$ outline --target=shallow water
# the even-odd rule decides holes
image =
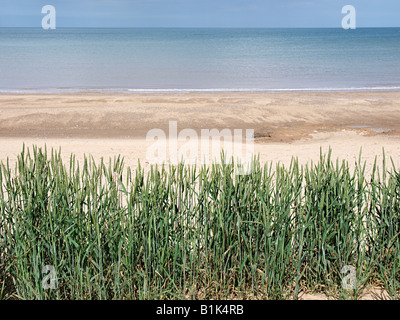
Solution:
[[[352,30],[334,29],[207,29],[175,28],[97,29],[68,29],[44,30],[37,28],[0,28],[0,93],[49,92],[69,92],[74,93],[78,91],[134,93],[138,92],[233,91],[293,91],[316,90],[320,91],[345,90],[400,90],[400,28],[369,28]]]

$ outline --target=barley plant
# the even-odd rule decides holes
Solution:
[[[181,164],[174,166],[152,166],[146,172],[139,164],[135,171],[125,167],[122,157],[96,163],[92,157],[86,157],[80,164],[72,154],[68,163],[63,163],[60,151],[34,147],[30,150],[24,147],[13,168],[7,159],[0,167],[0,299],[297,299],[302,292],[321,293],[340,299],[357,299],[366,286],[378,286],[385,289],[393,299],[398,299],[400,290],[400,175],[393,166],[388,171],[385,158],[381,167],[375,162],[373,173],[366,177],[364,163],[359,160],[352,171],[347,162],[331,159],[331,153],[321,156],[319,162],[301,166],[294,157],[289,166],[267,163],[263,165],[256,157],[250,175],[235,175],[235,163],[231,162],[198,167]],[[356,282],[353,290],[343,289],[343,266],[355,266]],[[45,287],[45,266],[53,266],[56,286],[52,288]]]

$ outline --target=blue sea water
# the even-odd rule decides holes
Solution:
[[[354,30],[332,29],[199,29],[188,28],[82,29],[65,29],[47,30],[32,28],[0,28],[0,93],[15,92],[75,92],[79,91],[112,92],[226,91],[256,91],[313,90],[329,91],[336,90],[400,90],[400,28],[363,28]]]

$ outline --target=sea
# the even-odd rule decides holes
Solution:
[[[83,28],[58,28],[54,30],[46,30],[39,28],[0,28],[0,93],[73,93],[84,92],[107,93],[175,92],[266,91],[355,91],[400,90],[400,28],[362,28],[347,30],[337,28],[305,29],[165,28],[129,28],[125,29]]]

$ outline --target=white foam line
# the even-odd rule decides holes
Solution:
[[[177,88],[173,89],[146,89],[124,88],[59,88],[37,89],[0,89],[0,94],[23,94],[30,93],[35,94],[56,93],[63,94],[92,93],[179,93],[202,92],[207,93],[230,92],[340,92],[377,91],[396,91],[400,90],[400,86],[379,86],[375,87],[358,87],[336,88],[277,88],[273,89],[259,88],[232,88],[186,89],[181,89]]]
[[[233,88],[226,89],[222,88],[216,89],[128,89],[129,92],[142,93],[157,93],[180,92],[293,92],[303,92],[301,91],[310,92],[321,91],[325,92],[346,91],[377,91],[388,90],[392,91],[396,90],[400,90],[400,86],[398,87],[393,86],[391,87],[361,87],[339,88],[285,88],[273,89],[251,88],[241,88],[237,89]]]

